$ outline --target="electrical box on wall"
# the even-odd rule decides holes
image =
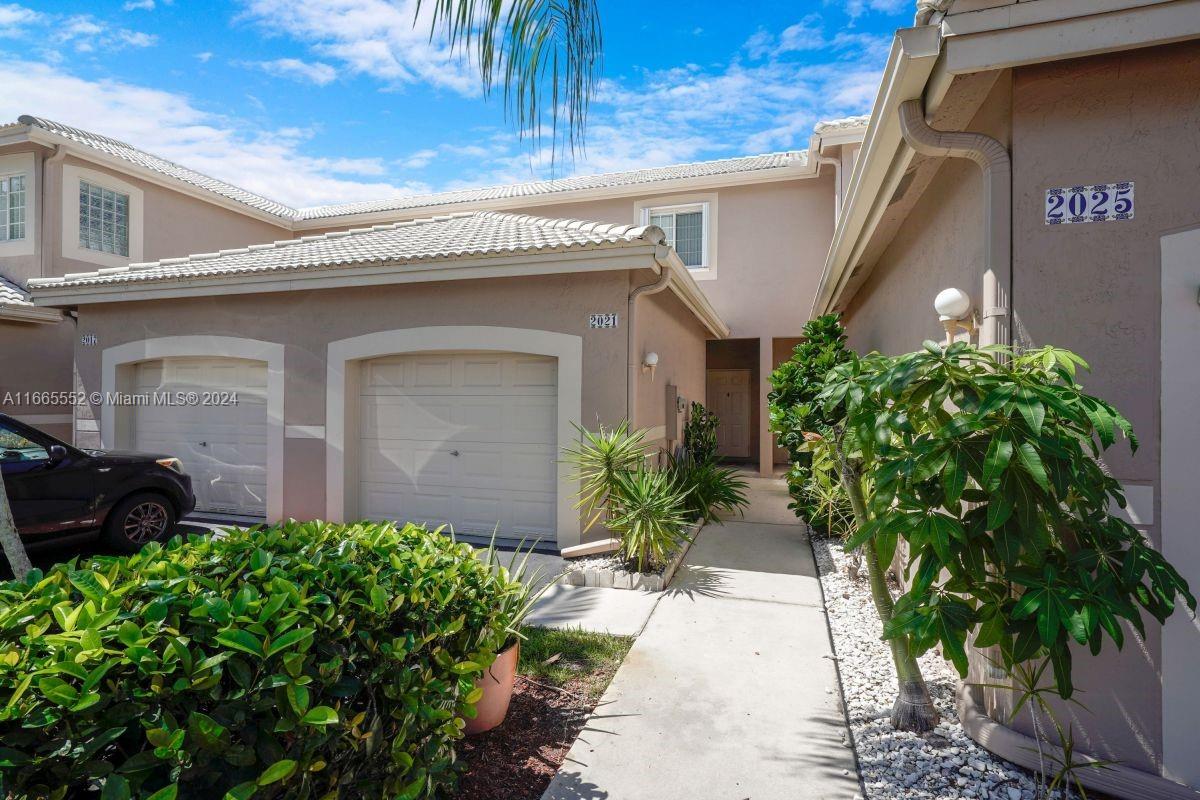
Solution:
[[[666,388],[666,406],[664,438],[669,441],[676,441],[680,440],[679,429],[679,412],[681,400],[676,386],[668,384]]]

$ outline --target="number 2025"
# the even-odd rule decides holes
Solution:
[[[1134,215],[1134,182],[1119,183],[1051,189],[1046,191],[1045,221],[1047,225],[1080,223],[1132,219]]]

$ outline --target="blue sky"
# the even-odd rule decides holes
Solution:
[[[913,0],[821,0],[735,4],[705,0],[653,4],[600,0],[605,40],[604,78],[591,112],[586,152],[572,161],[555,161],[518,137],[498,98],[481,98],[477,73],[414,20],[414,0],[133,0],[6,3],[0,0],[0,121],[30,113],[107,134],[286,203],[308,205],[665,164],[805,147],[815,121],[868,112],[894,29],[911,23]]]

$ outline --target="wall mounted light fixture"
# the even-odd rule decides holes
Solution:
[[[934,301],[934,308],[947,334],[947,343],[952,342],[956,331],[961,330],[970,335],[975,333],[977,327],[972,310],[972,304],[970,296],[965,292],[956,288],[947,288],[938,293]]]
[[[646,352],[643,360],[642,369],[643,372],[649,372],[653,381],[656,366],[658,365],[659,359],[659,355],[655,352]]]

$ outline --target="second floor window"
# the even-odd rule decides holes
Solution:
[[[26,175],[13,175],[0,178],[0,241],[20,240],[25,238],[26,224]]]
[[[707,204],[702,203],[693,205],[652,208],[646,210],[646,221],[663,229],[668,243],[673,247],[685,265],[692,269],[704,268],[708,265],[707,252]]]
[[[86,249],[123,256],[129,256],[129,196],[85,181],[79,181],[79,246]]]

